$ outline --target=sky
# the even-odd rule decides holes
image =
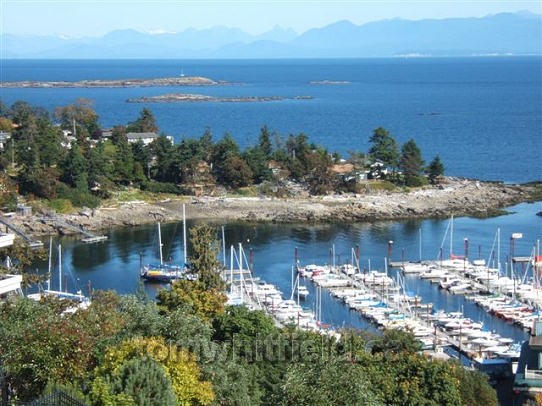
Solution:
[[[85,37],[98,37],[117,29],[133,29],[144,32],[158,33],[165,32],[179,32],[189,28],[203,29],[218,26],[236,27],[254,35],[263,33],[278,25],[284,28],[291,28],[299,34],[311,28],[320,27],[345,19],[357,24],[386,19],[399,18],[414,20],[429,18],[468,17],[482,17],[489,14],[525,10],[542,15],[542,1],[510,1],[488,0],[466,1],[397,0],[393,1],[365,0],[336,1],[282,0],[261,1],[247,0],[225,0],[221,1],[193,0],[26,0],[0,0],[0,32],[21,35],[54,35],[74,38]]]

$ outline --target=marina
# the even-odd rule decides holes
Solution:
[[[331,248],[334,244],[336,265],[343,267],[344,277],[353,277],[352,247],[359,246],[359,262],[361,271],[382,282],[374,271],[384,272],[386,261],[389,265],[388,276],[393,280],[401,273],[405,291],[411,296],[422,299],[409,305],[420,314],[442,311],[451,312],[461,311],[474,322],[483,324],[483,328],[511,339],[516,343],[524,341],[529,334],[523,328],[505,319],[511,315],[501,309],[501,317],[486,310],[475,301],[477,294],[451,292],[428,279],[422,279],[412,269],[423,265],[410,262],[419,260],[421,239],[422,259],[432,257],[438,263],[442,238],[449,223],[448,219],[413,222],[385,222],[365,224],[305,226],[299,225],[256,225],[228,224],[224,225],[226,246],[242,242],[245,250],[253,252],[254,271],[253,276],[273,285],[284,294],[284,299],[291,299],[293,250],[297,246],[302,263],[332,264]],[[80,289],[90,282],[94,289],[114,289],[122,294],[135,292],[140,281],[139,264],[151,264],[159,257],[155,225],[119,229],[109,233],[107,243],[95,245],[83,244],[74,237],[62,237],[65,262],[70,268]],[[482,246],[481,256],[487,258],[495,237],[496,228],[501,228],[501,235],[508,236],[521,229],[524,237],[515,241],[516,256],[529,256],[540,233],[539,217],[533,217],[537,210],[537,205],[524,204],[513,207],[514,214],[486,219],[455,218],[454,234],[462,238],[468,234],[476,260],[478,255],[477,245]],[[357,328],[377,332],[379,327],[355,310],[345,306],[342,300],[332,295],[331,289],[347,289],[350,282],[335,274],[334,280],[326,279],[319,293],[316,285],[307,279],[301,278],[300,286],[304,286],[308,292],[301,306],[320,315],[319,322],[339,329],[345,327]],[[173,264],[182,263],[185,254],[182,229],[178,224],[163,223],[162,228],[164,251]],[[164,284],[151,282],[144,285],[148,295],[152,298]],[[508,242],[502,246],[502,269],[504,273],[509,246]],[[487,286],[487,270],[481,274],[480,285]],[[234,270],[234,278],[240,277],[236,273],[248,273],[247,267]],[[404,264],[411,271],[402,275],[399,264]],[[381,296],[382,284],[372,283],[376,288],[376,293]],[[46,272],[47,264],[35,264],[41,272]],[[518,289],[518,294],[528,295],[525,289]],[[389,241],[394,241],[389,259]],[[195,223],[187,221],[187,229]],[[517,262],[518,273],[523,265]],[[491,295],[482,295],[481,298],[489,299]],[[231,265],[227,262],[225,268],[229,271]]]

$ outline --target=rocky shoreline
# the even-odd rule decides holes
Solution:
[[[146,79],[129,79],[107,80],[85,80],[73,82],[65,81],[31,81],[9,82],[3,82],[1,87],[8,88],[112,88],[135,87],[160,87],[183,86],[211,86],[229,84],[229,82],[221,81],[216,81],[205,77],[195,76],[180,76],[178,77]]]
[[[503,213],[502,209],[523,202],[534,201],[539,198],[540,189],[532,185],[510,185],[499,183],[468,180],[451,180],[445,185],[424,188],[409,192],[381,192],[361,195],[307,196],[290,198],[246,197],[184,197],[153,202],[133,201],[90,210],[83,210],[76,214],[58,216],[63,220],[75,226],[98,232],[104,232],[109,229],[152,223],[179,221],[182,217],[182,205],[186,203],[186,215],[188,219],[218,223],[231,222],[316,223],[394,220],[413,218],[443,218],[451,215],[485,217]],[[73,229],[54,224],[41,214],[36,212],[28,216],[14,215],[8,220],[30,235],[35,236],[55,234],[74,234]]]
[[[293,97],[271,96],[249,96],[227,97],[219,97],[197,94],[175,93],[177,94],[169,94],[154,96],[145,96],[127,99],[127,103],[180,103],[203,102],[234,102],[238,103],[251,102],[264,102],[288,100],[307,100],[313,98],[310,96],[297,96]]]

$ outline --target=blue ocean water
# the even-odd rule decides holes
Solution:
[[[24,100],[52,111],[58,106],[69,104],[82,97],[92,99],[103,127],[134,121],[144,105],[152,110],[162,131],[179,140],[184,137],[198,137],[209,127],[216,140],[229,132],[243,148],[255,144],[261,127],[265,125],[283,137],[303,132],[314,142],[348,157],[348,151],[368,151],[371,132],[379,126],[387,128],[400,144],[414,138],[428,163],[437,153],[442,157],[448,175],[518,183],[542,179],[542,57],[474,57],[468,58],[351,59],[311,60],[7,60],[0,61],[0,81],[38,80],[44,81],[61,80],[148,78],[177,76],[181,73],[227,81],[232,84],[215,87],[135,88],[103,89],[16,89],[0,88],[0,99],[7,104]],[[285,100],[261,103],[211,103],[133,104],[125,102],[130,97],[158,95],[167,93],[195,93],[216,96],[313,96],[310,100]],[[314,85],[309,82],[324,80],[351,82],[343,85]]]

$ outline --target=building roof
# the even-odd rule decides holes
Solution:
[[[130,139],[142,139],[153,138],[157,138],[159,137],[158,134],[157,134],[153,132],[144,132],[140,133],[134,132],[128,132],[127,134],[127,138]]]

